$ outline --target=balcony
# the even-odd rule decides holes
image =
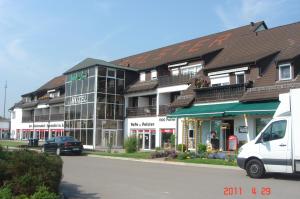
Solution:
[[[252,87],[252,83],[247,83],[243,84],[237,84],[221,86],[211,87],[197,88],[193,90],[196,92],[196,96],[195,101],[198,102],[216,101],[231,100],[235,100],[241,98],[247,89]]]
[[[63,121],[64,119],[64,114],[57,113],[59,114],[51,114],[50,116],[50,120],[53,121]]]
[[[35,122],[42,122],[49,121],[49,115],[39,115],[35,116]]]
[[[194,74],[187,74],[185,75],[179,75],[175,76],[169,75],[171,76],[165,75],[167,76],[162,76],[158,77],[159,87],[174,86],[172,85],[186,84],[190,81],[189,80],[195,76]]]
[[[22,122],[33,122],[34,119],[33,116],[28,116],[26,117],[22,117]]]
[[[159,115],[166,115],[171,113],[175,111],[176,109],[177,108],[172,107],[169,105],[160,105],[159,108]]]
[[[145,116],[156,116],[156,106],[148,106],[144,107],[129,107],[126,109],[126,113],[127,117]]]

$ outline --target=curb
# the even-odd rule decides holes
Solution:
[[[239,167],[231,166],[216,165],[208,164],[187,163],[181,162],[176,162],[157,160],[138,159],[133,158],[117,157],[105,156],[89,154],[86,156],[91,157],[93,157],[107,159],[121,160],[139,162],[149,163],[160,164],[169,165],[182,166],[186,166],[202,168],[207,168],[222,169],[237,170],[241,170]]]

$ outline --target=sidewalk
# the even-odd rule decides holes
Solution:
[[[182,166],[186,166],[204,168],[212,168],[221,169],[238,170],[242,170],[238,167],[232,166],[214,165],[210,164],[205,164],[187,163],[171,161],[167,161],[159,159],[139,159],[131,158],[117,157],[105,156],[88,154],[87,156],[92,157],[102,158],[107,159],[124,160],[131,161],[148,163],[161,164],[169,165]]]

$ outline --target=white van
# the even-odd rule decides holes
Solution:
[[[281,94],[279,97],[280,103],[275,113],[273,118],[258,135],[255,139],[244,145],[240,148],[237,160],[239,167],[246,170],[248,175],[253,178],[260,178],[267,172],[293,173],[300,172],[300,89],[291,89],[289,93]]]

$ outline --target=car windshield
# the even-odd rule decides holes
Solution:
[[[78,141],[76,139],[70,136],[65,136],[67,137],[61,137],[61,141],[64,142],[69,142]]]

